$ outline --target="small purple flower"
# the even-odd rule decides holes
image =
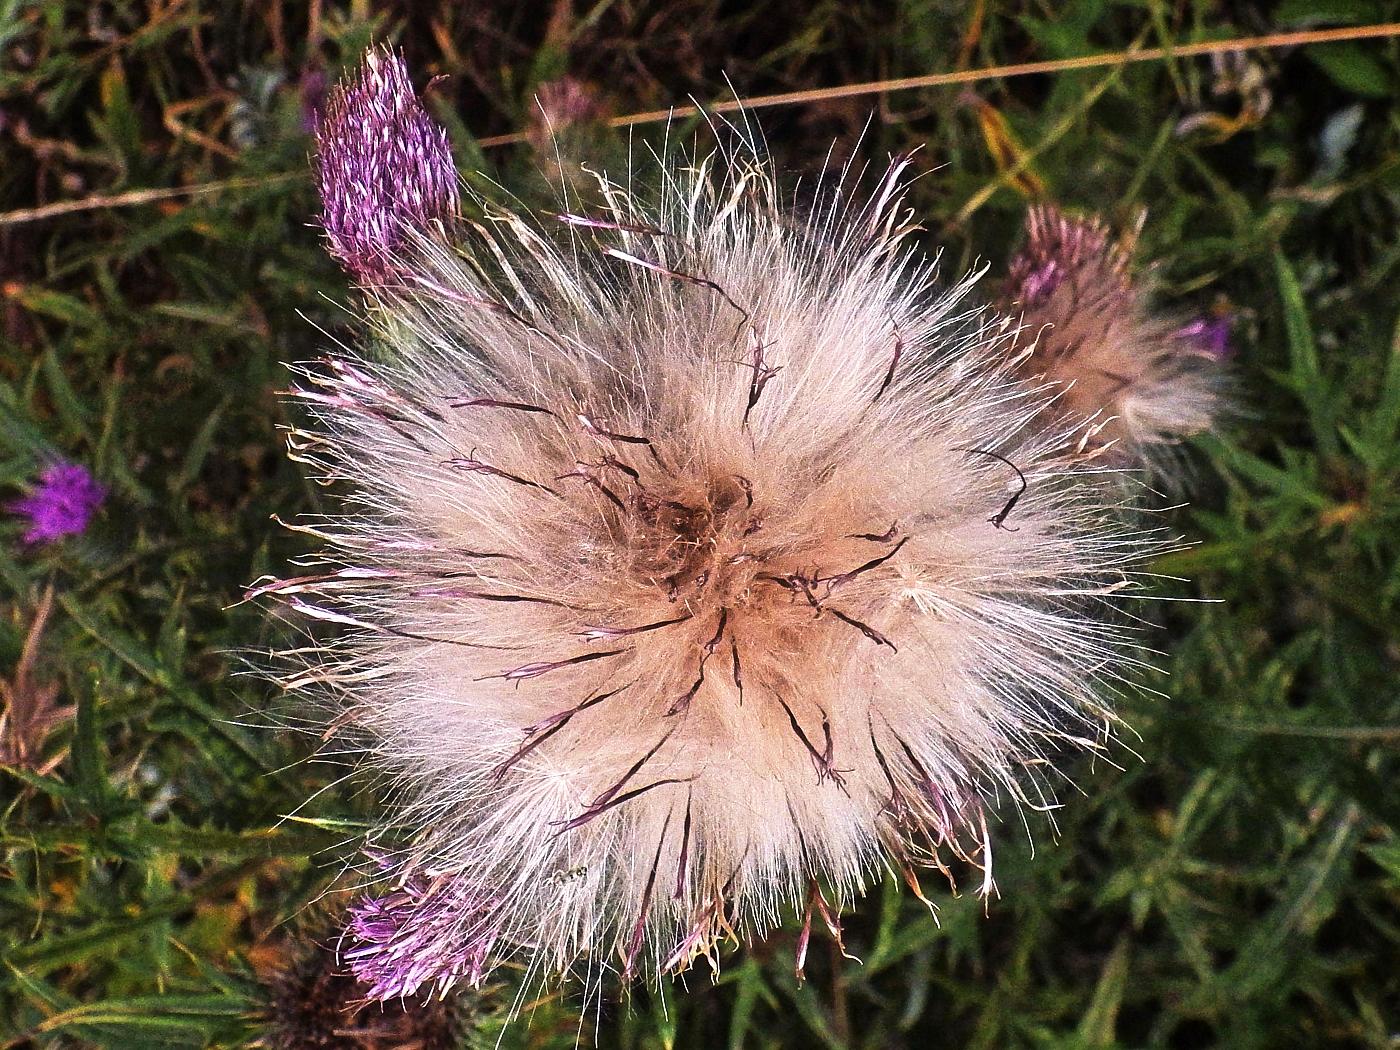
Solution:
[[[1179,328],[1173,333],[1175,338],[1190,344],[1191,348],[1205,356],[1218,360],[1224,360],[1231,356],[1232,350],[1230,343],[1232,320],[1229,315],[1204,315]]]
[[[46,468],[41,474],[39,484],[30,495],[7,504],[8,511],[28,519],[30,525],[23,537],[26,543],[50,542],[67,535],[79,534],[86,530],[92,516],[108,496],[106,488],[95,480],[84,466],[59,463]]]
[[[434,984],[440,994],[463,980],[476,987],[494,967],[490,957],[501,931],[498,917],[498,901],[458,875],[427,870],[409,872],[397,888],[381,896],[364,896],[349,908],[345,933],[354,946],[341,953],[356,978],[367,986],[370,997],[381,1001],[410,995],[425,985]]]
[[[449,218],[460,203],[457,179],[445,131],[431,119],[412,89],[405,63],[400,56],[386,51],[369,51],[359,72],[333,92],[317,132],[317,175],[322,204],[321,220],[332,253],[352,275],[366,282],[382,282],[396,274],[395,256],[407,229],[426,229],[431,221]]]

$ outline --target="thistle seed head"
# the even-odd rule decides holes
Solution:
[[[1219,409],[1222,378],[1216,333],[1198,329],[1153,311],[1146,289],[1133,271],[1131,249],[1099,219],[1067,216],[1050,206],[1038,206],[1027,217],[1027,243],[1011,263],[1004,293],[1006,309],[1021,314],[1022,370],[1029,380],[1050,383],[1060,394],[1047,412],[1050,417],[1086,425],[1086,444],[1104,451],[1110,461],[1166,467],[1161,451],[1181,439],[1209,428]]]
[[[318,640],[290,652],[286,685],[326,699],[337,727],[384,777],[399,885],[356,910],[349,958],[382,996],[481,979],[502,959],[518,958],[534,977],[675,972],[798,914],[839,931],[839,912],[889,869],[919,890],[918,872],[961,857],[990,893],[997,799],[1048,805],[1047,758],[1062,748],[1098,748],[1113,722],[1106,700],[1138,661],[1110,607],[1136,583],[1130,566],[1156,543],[1117,512],[1122,490],[1066,448],[1068,433],[1033,427],[1047,396],[1013,376],[995,318],[966,304],[971,281],[941,288],[931,261],[906,246],[898,162],[863,206],[838,185],[805,210],[788,210],[754,150],[659,162],[654,197],[600,178],[596,202],[571,201],[543,225],[489,203],[450,248],[431,236],[412,239],[412,278],[380,297],[375,349],[305,366],[297,389],[309,419],[290,439],[292,454],[340,495],[336,510],[292,525],[325,543],[318,567],[249,590],[278,597]]]

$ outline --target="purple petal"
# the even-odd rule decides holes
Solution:
[[[345,928],[350,947],[341,954],[357,979],[367,985],[370,997],[383,1000],[408,996],[430,983],[442,991],[464,980],[476,987],[492,969],[491,956],[500,933],[497,900],[463,877],[412,871],[399,887],[383,895],[362,897],[349,908]]]

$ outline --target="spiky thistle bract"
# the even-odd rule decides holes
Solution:
[[[785,207],[771,171],[744,144],[653,164],[651,193],[600,176],[596,201],[567,200],[543,220],[479,199],[472,218],[407,226],[365,309],[371,342],[298,370],[306,421],[290,435],[292,454],[337,494],[334,511],[293,523],[325,544],[316,569],[253,587],[327,633],[289,653],[288,685],[326,701],[329,719],[383,778],[394,885],[362,903],[349,937],[356,970],[386,995],[483,978],[502,959],[519,959],[533,977],[674,972],[802,915],[799,968],[814,914],[838,933],[840,911],[889,871],[919,890],[919,870],[972,864],[989,893],[998,806],[1048,802],[1045,759],[1063,748],[1098,747],[1114,723],[1106,699],[1138,664],[1131,638],[1113,616],[1116,597],[1136,587],[1132,566],[1156,542],[1120,512],[1121,489],[1068,449],[1065,432],[1035,427],[1047,394],[1018,380],[993,333],[1004,326],[970,302],[971,279],[943,288],[931,261],[908,243],[897,162],[863,204],[841,179],[804,209]]]

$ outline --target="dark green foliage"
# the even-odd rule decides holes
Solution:
[[[561,3],[0,0],[0,210],[208,183],[210,190],[21,221],[0,215],[0,480],[8,499],[54,454],[91,466],[112,495],[86,536],[27,549],[17,520],[0,522],[0,675],[32,702],[56,682],[56,708],[25,767],[0,769],[0,1047],[244,1046],[254,1038],[290,918],[339,874],[338,860],[374,803],[330,765],[305,762],[315,740],[276,728],[298,714],[238,671],[237,657],[272,630],[240,589],[301,548],[268,518],[316,508],[319,496],[281,456],[283,368],[348,331],[350,291],[317,242],[306,121],[325,84],[372,39],[401,42],[418,76],[449,75],[429,96],[464,163],[542,207],[547,179],[578,172],[528,145],[483,151],[476,139],[538,125],[532,97],[545,82],[572,75],[604,115],[729,96],[725,72],[740,95],[1323,25],[1397,20],[1392,2],[1258,5],[1119,0],[972,5],[943,0],[803,4],[698,0]],[[1373,41],[1250,54],[1260,92],[1213,94],[1225,71],[1198,57],[1009,80],[764,111],[759,117],[781,168],[813,173],[836,137],[835,161],[925,146],[913,201],[950,274],[1011,254],[1030,187],[1126,226],[1148,208],[1139,257],[1155,260],[1162,297],[1187,315],[1220,306],[1237,316],[1234,418],[1190,450],[1192,507],[1164,514],[1196,546],[1161,560],[1168,595],[1216,601],[1145,606],[1170,674],[1124,708],[1136,753],[1073,768],[1054,822],[1030,813],[1035,853],[1009,811],[999,840],[997,901],[936,894],[942,928],[895,882],[876,889],[846,927],[851,963],[815,934],[805,987],[791,973],[795,930],[732,958],[716,986],[704,975],[584,1015],[567,995],[535,1004],[505,1033],[503,1046],[719,1047],[1393,1047],[1400,1027],[1400,684],[1400,132],[1396,43]],[[568,151],[616,173],[626,164],[627,135],[587,124],[560,132]],[[468,1041],[494,1046],[513,993],[507,971]],[[49,586],[55,595],[25,684],[17,673],[26,637]],[[984,128],[1009,151],[995,161]]]

